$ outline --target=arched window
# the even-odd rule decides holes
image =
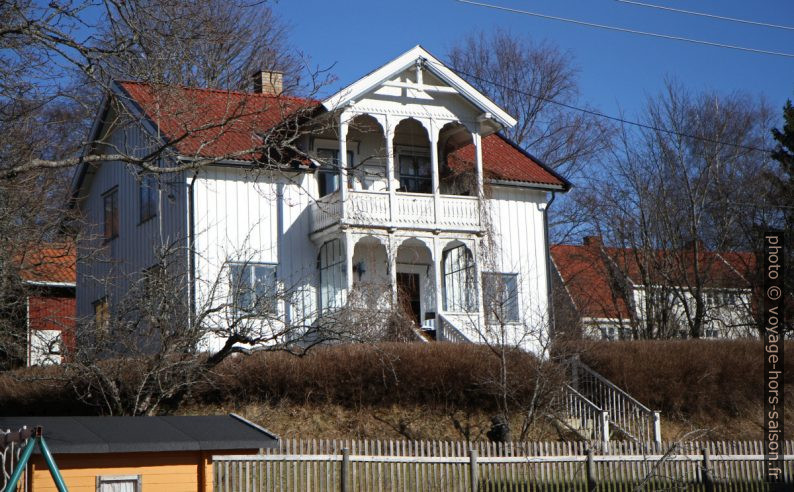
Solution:
[[[476,310],[476,290],[473,258],[470,250],[464,245],[459,245],[443,252],[443,278],[444,300],[444,310],[452,312],[470,312]]]
[[[342,306],[344,302],[344,290],[347,284],[346,279],[345,254],[342,242],[338,239],[334,239],[323,244],[320,249],[318,256],[319,284],[319,303],[321,312],[334,308],[338,308]]]

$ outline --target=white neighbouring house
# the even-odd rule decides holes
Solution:
[[[570,183],[498,133],[517,121],[418,45],[322,102],[280,96],[281,75],[264,71],[254,93],[187,88],[159,88],[139,82],[116,82],[113,95],[104,102],[93,131],[97,143],[88,153],[120,151],[143,155],[154,146],[170,141],[173,151],[172,162],[160,159],[165,168],[200,158],[225,158],[200,169],[148,177],[120,161],[83,165],[75,178],[73,196],[87,223],[78,251],[77,308],[79,319],[105,315],[129,284],[124,275],[149,270],[156,261],[155,250],[163,244],[182,244],[190,283],[189,295],[196,306],[214,302],[248,303],[271,288],[284,293],[272,307],[286,324],[303,324],[343,305],[354,288],[368,285],[384,289],[384,299],[396,299],[400,291],[415,322],[435,334],[436,339],[479,342],[488,336],[482,286],[499,285],[502,326],[512,331],[506,341],[537,350],[537,337],[525,338],[528,326],[542,337],[548,334],[549,317],[548,243],[545,214],[552,193],[567,191]],[[256,156],[241,151],[262,142],[262,132],[278,126],[289,110],[301,107],[304,121],[316,128],[295,141],[303,155],[285,157],[281,168],[258,169]],[[138,117],[136,123],[122,126],[119,107]],[[247,295],[236,295],[229,285],[251,285]],[[217,349],[217,342],[208,338],[209,350]],[[175,108],[174,98],[185,102]]]

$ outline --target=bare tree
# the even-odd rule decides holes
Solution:
[[[768,195],[756,178],[769,168],[769,158],[761,149],[767,148],[767,136],[771,113],[765,103],[743,94],[722,95],[714,93],[690,94],[675,82],[668,82],[663,93],[648,101],[645,119],[646,129],[622,129],[619,145],[603,171],[605,176],[580,196],[581,206],[591,211],[591,222],[607,241],[622,252],[610,255],[618,270],[633,272],[631,276],[646,290],[639,303],[643,326],[637,327],[636,336],[646,338],[674,336],[676,324],[692,337],[703,337],[706,326],[713,320],[714,302],[707,302],[714,287],[732,287],[724,283],[726,271],[749,284],[748,271],[740,271],[715,252],[748,251],[753,244],[752,225],[764,211]],[[638,304],[633,291],[626,291],[626,302]]]
[[[280,92],[284,97],[270,99],[267,105],[231,104],[226,112],[210,121],[183,120],[177,135],[168,135],[170,142],[153,142],[144,154],[106,148],[104,152],[79,153],[79,149],[99,147],[88,138],[70,139],[71,153],[35,152],[0,165],[0,179],[38,169],[68,169],[80,164],[116,160],[153,173],[178,172],[242,155],[257,154],[273,165],[288,152],[294,151],[294,125],[315,106],[308,99],[328,82],[327,71],[309,68],[300,57],[286,50],[284,27],[264,3],[229,2],[201,3],[172,0],[161,2],[107,0],[98,4],[79,1],[42,5],[24,0],[3,3],[0,13],[4,22],[0,38],[0,117],[5,124],[17,127],[25,121],[46,115],[50,108],[66,104],[78,104],[95,112],[100,97],[110,95],[120,97],[112,80],[130,79],[147,82],[162,108],[179,111],[181,92],[173,90],[174,84],[207,86],[225,89],[247,87],[252,70],[278,70],[286,72]],[[157,163],[163,155],[173,155],[175,145],[188,138],[217,139],[221,133],[244,130],[233,123],[245,121],[248,126],[260,115],[271,112],[280,113],[285,121],[270,133],[258,128],[261,139],[228,155],[216,155],[183,163],[179,166],[162,166]],[[118,105],[117,120],[127,124],[140,123],[143,117],[124,105]],[[80,123],[85,131],[90,121],[84,110],[68,124]],[[288,94],[306,95],[305,105],[297,104]],[[30,142],[10,140],[7,145],[25,149]],[[286,121],[292,115],[292,126]]]
[[[541,161],[563,175],[575,184],[591,176],[589,165],[600,158],[610,148],[613,130],[603,119],[565,107],[571,105],[585,106],[579,102],[577,74],[571,55],[550,42],[534,42],[503,30],[490,33],[480,32],[470,34],[458,42],[447,54],[452,68],[475,87],[516,118],[518,122],[514,127],[505,131],[506,136],[531,152]],[[568,200],[557,205],[552,224],[557,239],[562,240],[583,224],[583,216]]]

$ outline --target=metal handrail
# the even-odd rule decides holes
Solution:
[[[623,396],[646,413],[651,414],[654,412],[634,398],[625,391],[585,364],[580,361],[576,360],[576,364],[604,384]]]

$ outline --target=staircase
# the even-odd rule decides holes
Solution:
[[[585,440],[598,440],[606,444],[612,437],[619,437],[646,444],[661,442],[660,416],[659,411],[652,411],[613,383],[575,357],[569,361],[571,383],[564,386],[561,405],[563,415],[556,420]]]

